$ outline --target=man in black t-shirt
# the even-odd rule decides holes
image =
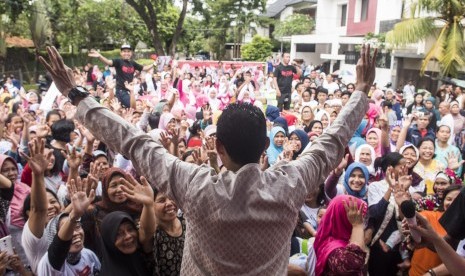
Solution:
[[[276,92],[277,94],[278,106],[281,111],[282,109],[289,110],[291,101],[292,83],[294,74],[301,75],[301,69],[295,64],[290,65],[290,53],[283,53],[282,58],[282,63],[277,66],[274,72],[274,83],[277,88]]]
[[[155,63],[149,65],[143,66],[132,60],[131,59],[133,54],[131,46],[126,44],[121,46],[121,59],[114,59],[110,60],[101,55],[100,53],[94,50],[90,50],[89,56],[97,58],[104,63],[109,66],[115,67],[116,73],[116,89],[115,94],[118,99],[121,103],[123,107],[130,108],[130,92],[125,86],[125,82],[131,83],[133,80],[135,71],[146,71],[152,68]]]

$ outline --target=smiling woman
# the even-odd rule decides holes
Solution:
[[[123,275],[150,275],[146,266],[143,253],[138,250],[139,244],[139,234],[134,220],[125,212],[116,211],[109,214],[103,219],[100,229],[103,241],[103,258],[102,275],[110,275],[114,276]]]

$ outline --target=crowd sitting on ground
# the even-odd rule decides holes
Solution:
[[[0,274],[5,275],[180,275],[186,230],[190,223],[176,200],[154,188],[158,183],[150,183],[129,157],[97,139],[76,117],[77,109],[67,97],[58,94],[50,109],[41,105],[44,96],[33,90],[27,91],[11,78],[6,78],[0,91],[0,238],[9,237],[15,250],[12,255],[6,251],[0,252]],[[418,228],[408,229],[401,206],[404,201],[414,201],[416,210],[423,216],[419,223],[435,233],[428,238],[447,237],[461,243],[454,246],[458,255],[465,258],[465,226],[443,214],[450,209],[463,209],[463,156],[465,145],[465,112],[461,86],[443,85],[435,93],[421,92],[411,82],[397,90],[371,86],[369,93],[369,109],[345,149],[344,157],[317,188],[305,196],[290,242],[288,275],[396,275],[400,270],[412,275],[453,275],[438,247],[414,247],[410,232]],[[86,88],[99,104],[141,131],[146,133],[170,155],[195,166],[210,168],[212,174],[221,175],[226,169],[216,149],[217,123],[222,113],[233,103],[249,103],[260,109],[266,119],[267,133],[270,143],[259,162],[262,170],[301,158],[303,152],[329,131],[356,89],[356,84],[339,85],[340,81],[330,74],[325,76],[316,70],[296,70],[292,77],[289,109],[278,103],[283,89],[279,74],[281,67],[227,68],[220,62],[216,68],[177,68],[176,61],[160,70],[131,61],[131,47],[121,47],[122,59],[109,60],[92,50],[89,56],[105,62],[105,68],[89,64],[72,70],[75,83]]]

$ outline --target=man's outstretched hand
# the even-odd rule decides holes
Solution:
[[[356,82],[356,90],[361,91],[368,93],[371,85],[373,84],[375,77],[376,58],[377,54],[377,49],[374,50],[373,56],[370,55],[370,44],[365,45],[364,43],[361,50],[361,55],[356,66],[357,81]]]
[[[72,88],[76,87],[74,76],[72,69],[65,65],[61,56],[58,52],[56,48],[52,46],[53,47],[47,47],[48,52],[50,61],[48,62],[41,56],[39,56],[39,60],[44,66],[51,75],[54,82],[58,89],[63,95],[67,97],[69,92]]]

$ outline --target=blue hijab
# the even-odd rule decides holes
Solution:
[[[288,129],[288,124],[285,118],[281,117],[279,117],[274,120],[274,124],[272,125],[277,126],[278,126],[282,127],[285,131],[285,135],[287,136],[289,130]]]
[[[355,162],[348,166],[348,167],[345,172],[344,180],[343,184],[345,189],[348,194],[363,200],[367,192],[367,186],[369,178],[369,173],[367,168],[364,164],[357,162]],[[362,189],[358,192],[352,191],[349,185],[349,180],[351,173],[356,169],[360,169],[362,172],[364,176],[365,180],[365,184]]]
[[[270,166],[274,165],[276,162],[279,155],[283,150],[283,146],[279,147],[274,143],[274,137],[280,132],[282,132],[285,137],[285,131],[282,127],[278,126],[276,126],[271,129],[269,137],[270,141],[270,144],[266,152],[268,157],[268,162]]]
[[[293,155],[293,160],[295,160],[303,151],[308,144],[309,143],[309,139],[307,133],[304,131],[300,129],[297,129],[290,133],[289,138],[292,134],[296,134],[299,139],[301,143],[301,147],[300,150]]]
[[[363,137],[363,132],[365,129],[368,123],[369,122],[365,119],[364,118],[356,130],[353,136],[350,140],[349,142],[349,146],[351,146],[354,144],[355,144],[355,148],[359,147],[361,145],[366,143],[366,141]]]

